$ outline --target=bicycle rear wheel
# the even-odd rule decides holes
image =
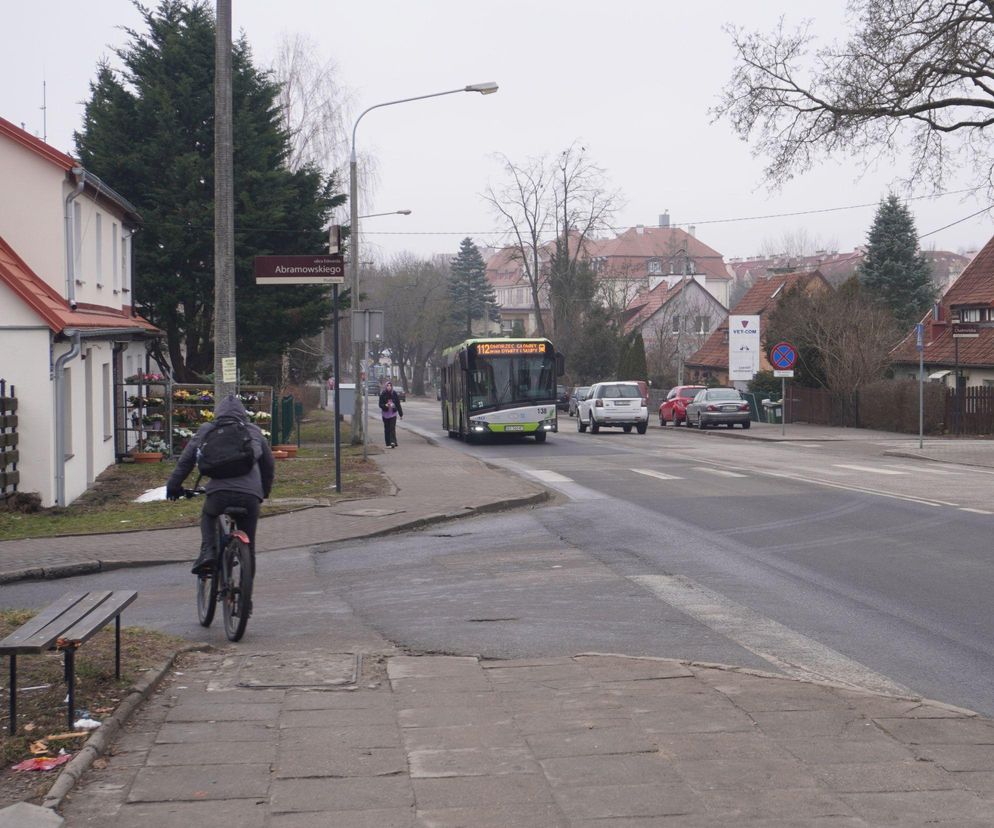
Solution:
[[[210,574],[197,576],[197,606],[199,622],[203,627],[209,627],[212,623],[215,614],[218,591],[218,575],[216,570]]]
[[[224,550],[222,557],[222,608],[226,635],[229,640],[235,642],[240,640],[244,634],[251,611],[254,568],[249,547],[236,537],[232,537]]]

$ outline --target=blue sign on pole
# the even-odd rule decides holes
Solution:
[[[924,323],[918,323],[916,326],[916,346],[918,351],[924,351]]]
[[[790,344],[786,342],[781,342],[772,348],[770,352],[770,361],[776,370],[790,370],[795,366],[797,359],[797,353],[795,348]]]

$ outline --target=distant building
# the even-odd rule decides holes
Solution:
[[[689,376],[687,381],[702,384],[712,382],[726,386],[729,381],[729,332],[728,317],[742,315],[760,315],[760,338],[763,345],[760,355],[760,370],[771,370],[766,353],[764,316],[779,303],[781,297],[795,287],[810,293],[829,289],[830,285],[819,270],[770,275],[766,278],[758,278],[702,347],[687,360]]]

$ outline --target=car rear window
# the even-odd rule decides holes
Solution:
[[[700,391],[704,390],[704,387],[688,387],[678,391],[677,396],[688,398],[692,398],[696,396]]]
[[[712,400],[735,400],[737,401],[742,399],[740,394],[737,390],[731,389],[716,389],[708,392],[708,398]]]
[[[641,398],[641,392],[637,385],[617,384],[604,385],[601,394],[602,398]]]

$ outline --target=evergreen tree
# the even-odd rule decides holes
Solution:
[[[213,369],[213,274],[214,15],[205,3],[186,0],[162,0],[155,10],[139,8],[146,31],[127,30],[129,42],[116,52],[124,68],[118,73],[104,63],[91,83],[82,130],[74,135],[81,162],[135,204],[145,223],[135,240],[134,302],[147,318],[166,332],[168,359],[178,380],[196,380]],[[318,333],[331,311],[327,288],[255,286],[252,271],[253,257],[267,254],[316,254],[326,251],[324,230],[332,207],[346,200],[335,192],[335,183],[311,167],[291,171],[286,164],[290,145],[276,105],[278,88],[267,73],[254,68],[248,44],[242,38],[233,47],[232,69],[234,132],[236,327],[238,357],[244,373],[250,373],[254,363],[282,353],[295,340]]]
[[[571,374],[578,383],[584,384],[611,379],[618,366],[621,340],[614,317],[608,310],[599,305],[594,305],[586,313],[583,324],[580,328],[572,344],[572,356],[567,364]]]
[[[934,300],[935,289],[931,281],[929,263],[918,250],[917,233],[911,211],[892,194],[881,202],[868,235],[867,250],[859,269],[859,280],[869,293],[891,310],[902,328],[908,328],[918,322]]]
[[[644,341],[641,331],[636,330],[625,338],[621,345],[621,351],[617,373],[617,380],[645,380],[648,376],[648,369]]]
[[[458,255],[451,261],[450,270],[449,294],[455,320],[465,323],[466,338],[472,337],[472,323],[474,319],[488,319],[496,323],[500,318],[494,288],[487,280],[485,274],[485,265],[479,250],[470,237],[462,239]]]

